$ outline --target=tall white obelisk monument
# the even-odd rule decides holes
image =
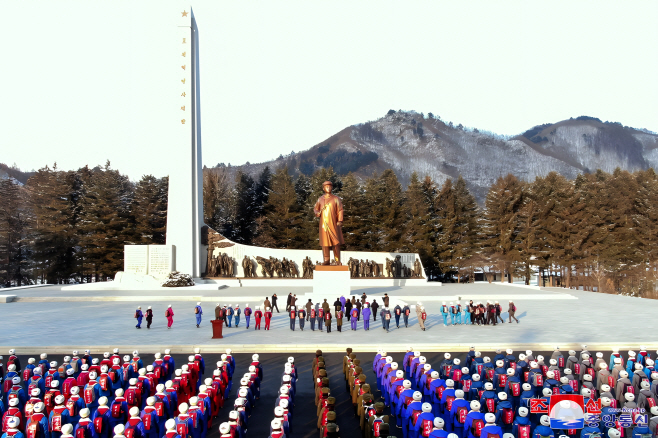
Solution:
[[[199,39],[197,26],[191,8],[178,11],[178,37],[174,44],[172,57],[173,61],[172,67],[179,73],[176,84],[172,85],[172,118],[169,122],[175,124],[175,133],[172,141],[175,146],[165,151],[169,155],[172,167],[169,178],[166,244],[175,246],[174,269],[197,278],[201,275],[201,232],[203,224],[202,157],[199,90]]]

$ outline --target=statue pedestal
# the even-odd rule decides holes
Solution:
[[[321,302],[326,298],[329,303],[333,303],[337,297],[343,296],[347,297],[351,294],[350,285],[350,274],[348,266],[323,266],[319,265],[315,267],[313,275],[313,302]]]

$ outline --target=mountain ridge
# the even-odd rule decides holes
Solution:
[[[227,167],[221,164],[214,168],[225,167],[232,176],[239,170],[254,176],[268,166],[274,169],[286,165],[292,174],[310,174],[318,168],[332,166],[338,174],[344,175],[351,171],[361,180],[389,168],[393,169],[404,186],[408,184],[411,174],[415,171],[421,176],[429,175],[439,186],[448,178],[454,179],[461,175],[478,201],[482,202],[490,185],[499,177],[511,173],[527,182],[554,171],[572,179],[580,173],[590,173],[599,169],[612,173],[617,167],[630,171],[658,167],[658,135],[648,130],[629,127],[616,122],[604,122],[595,117],[583,116],[546,124],[537,125],[521,134],[513,136],[504,136],[454,125],[433,116],[415,112],[390,110],[387,115],[376,120],[349,126],[306,150],[260,163],[250,163]]]

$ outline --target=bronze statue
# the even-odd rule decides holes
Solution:
[[[377,262],[373,260],[372,262],[371,269],[371,276],[374,277],[378,277],[380,276],[379,271],[379,266]]]
[[[289,262],[289,275],[292,279],[294,277],[299,278],[299,272],[295,262],[291,260]]]
[[[393,263],[393,277],[396,278],[401,278],[403,274],[402,273],[402,268],[401,257],[400,255],[396,255],[394,260]]]
[[[253,264],[251,260],[248,256],[245,255],[242,264],[243,269],[245,278],[249,278],[257,276],[253,269]]]
[[[414,277],[419,278],[423,278],[422,273],[422,267],[420,262],[417,258],[414,263]]]
[[[261,266],[262,272],[263,277],[268,277],[272,278],[274,274],[272,269],[271,262],[270,260],[259,256],[256,257],[258,264],[262,265]]]
[[[392,264],[392,260],[388,258],[386,258],[386,262],[385,267],[387,275],[387,277],[392,277],[393,273]]]
[[[330,250],[333,250],[335,264],[341,265],[340,258],[340,247],[344,242],[342,233],[343,213],[343,208],[341,199],[331,193],[334,185],[329,181],[325,181],[322,188],[324,193],[317,201],[314,208],[314,213],[316,217],[320,218],[319,229],[319,241],[322,248],[324,262],[323,265],[330,265]]]

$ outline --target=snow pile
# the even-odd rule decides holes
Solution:
[[[194,286],[194,282],[192,278],[189,274],[184,274],[177,271],[169,273],[168,277],[162,284],[163,287],[181,287]]]

